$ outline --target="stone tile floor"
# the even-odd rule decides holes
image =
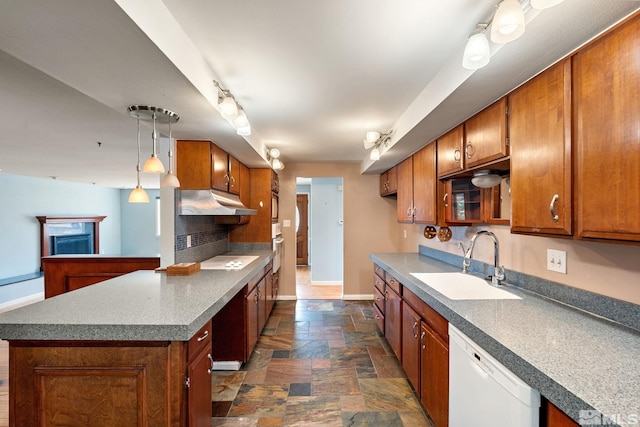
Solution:
[[[411,388],[397,359],[376,327],[370,301],[313,300],[277,301],[248,364],[239,371],[215,371],[212,376],[213,426],[350,426],[427,427],[431,426]]]

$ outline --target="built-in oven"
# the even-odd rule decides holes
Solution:
[[[282,236],[281,228],[281,224],[276,222],[272,224],[272,235],[273,249],[274,253],[273,260],[272,272],[275,274],[279,269],[282,261],[283,253],[283,244],[284,240]]]
[[[276,193],[272,193],[271,200],[271,220],[277,222],[278,218],[278,196]]]

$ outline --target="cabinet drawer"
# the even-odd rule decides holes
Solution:
[[[384,328],[385,322],[384,315],[380,310],[376,304],[373,304],[373,309],[375,322],[382,334],[384,334]]]
[[[406,288],[403,289],[403,298],[420,316],[447,344],[448,342],[448,323],[446,319],[439,314],[412,292]]]
[[[376,264],[374,264],[374,270],[375,274],[384,280],[385,274],[385,273],[384,269]]]
[[[210,320],[188,341],[188,359],[192,360],[202,349],[211,347],[212,331],[212,321]]]
[[[374,286],[374,303],[382,314],[384,314],[384,303],[385,305],[384,296],[384,292],[380,290],[377,286]]]
[[[385,280],[388,286],[389,286],[399,295],[401,295],[401,283],[393,276],[387,272],[385,272]]]
[[[376,275],[374,275],[374,287],[377,288],[380,292],[384,294],[385,288],[385,282],[383,279]]]

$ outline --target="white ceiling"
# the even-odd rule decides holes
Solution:
[[[279,147],[284,162],[361,162],[362,171],[372,173],[383,171],[640,7],[638,2],[621,0],[568,0],[552,9],[528,12],[526,34],[513,43],[494,47],[490,66],[472,73],[460,66],[466,39],[478,23],[491,18],[497,0],[272,0],[268,1],[230,0],[0,0],[0,167],[3,173],[43,177],[121,188],[135,187],[136,125],[125,109],[132,104],[153,105],[175,111],[182,118],[172,129],[175,139],[211,139],[250,166],[265,166],[264,147]],[[237,137],[229,124],[220,117],[214,104],[213,78],[230,90],[248,114],[254,133],[248,138]],[[371,164],[361,142],[366,131],[394,129],[392,145],[380,161]],[[150,128],[144,123],[142,161],[151,151]],[[143,187],[158,187],[159,177],[143,174]],[[165,157],[168,145],[164,138],[159,147]],[[165,124],[159,130],[167,135]]]

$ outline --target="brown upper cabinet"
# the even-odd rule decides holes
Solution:
[[[397,166],[398,191],[397,196],[397,217],[399,223],[409,223],[436,224],[437,219],[436,198],[436,187],[437,183],[436,172],[436,145],[435,140],[421,149],[411,157],[405,160]]]
[[[437,139],[437,165],[439,178],[445,177],[464,171],[464,160],[462,155],[464,140],[464,125],[460,124],[449,132]]]
[[[640,15],[636,15],[574,55],[573,64],[575,168],[576,233],[578,237],[640,241],[640,137],[640,49]]]
[[[209,141],[195,141],[179,140],[176,144],[176,172],[180,182],[180,188],[184,190],[213,189],[225,191],[236,194],[240,194],[241,184],[241,176],[243,165],[235,158]]]
[[[464,123],[465,133],[465,140],[463,156],[465,169],[471,169],[484,164],[490,162],[500,159],[509,155],[509,149],[507,137],[507,108],[506,97],[504,97],[484,109]]]
[[[572,235],[571,166],[571,59],[566,59],[548,69],[513,92],[509,96],[509,120],[512,206],[511,231],[517,233],[541,233],[555,235]]]
[[[398,183],[397,182],[397,170],[395,166],[380,175],[380,195],[383,196],[395,195],[397,192]]]

